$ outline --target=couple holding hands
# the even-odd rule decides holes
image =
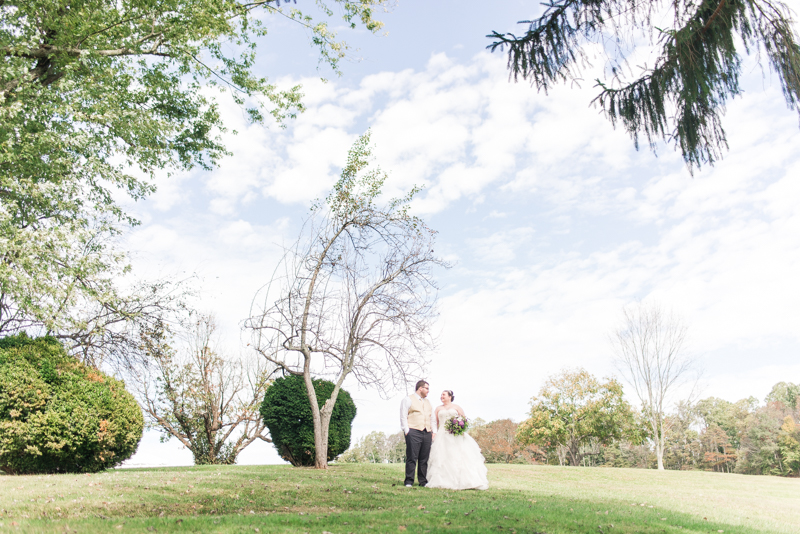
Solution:
[[[404,485],[410,488],[413,484],[416,470],[419,485],[423,487],[457,490],[472,489],[488,490],[487,470],[480,448],[473,438],[465,433],[457,435],[451,433],[446,427],[449,420],[457,416],[466,417],[461,407],[453,403],[454,395],[452,391],[446,390],[441,394],[441,405],[434,410],[428,400],[429,386],[425,380],[419,380],[414,393],[403,399],[400,409],[400,420],[406,443],[406,468]]]

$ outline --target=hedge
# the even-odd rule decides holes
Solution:
[[[265,424],[268,427],[273,444],[282,458],[295,466],[314,466],[316,451],[314,437],[313,419],[303,377],[293,375],[275,380],[267,390],[260,410]],[[350,445],[352,422],[357,412],[355,404],[347,391],[340,389],[332,414],[329,429],[327,461],[331,461],[348,449]],[[319,406],[322,407],[332,394],[335,384],[316,378],[313,382]]]
[[[140,407],[121,381],[83,364],[68,354],[58,340],[51,337],[33,339],[23,334],[0,339],[0,469],[10,474],[82,472],[96,472],[119,464],[133,455],[142,436],[144,422]]]

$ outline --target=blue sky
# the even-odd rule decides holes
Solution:
[[[224,137],[233,154],[211,172],[198,171],[159,180],[157,194],[131,207],[143,223],[124,240],[138,277],[197,274],[200,283],[199,309],[215,313],[223,327],[223,344],[234,355],[246,350],[247,336],[239,330],[255,293],[276,266],[280,244],[293,241],[313,199],[324,196],[335,181],[350,144],[371,127],[378,165],[389,172],[388,195],[425,185],[413,209],[439,232],[437,248],[455,267],[438,273],[441,295],[440,342],[428,375],[433,393],[452,388],[469,417],[524,419],[528,401],[548,376],[566,367],[582,366],[600,377],[614,374],[608,336],[619,321],[622,305],[654,298],[683,316],[690,327],[690,349],[703,367],[702,394],[734,400],[753,395],[761,400],[778,380],[800,381],[800,202],[800,132],[797,114],[787,109],[775,78],[748,60],[744,67],[744,95],[729,103],[724,121],[730,147],[722,161],[691,176],[670,146],[658,146],[658,158],[645,148],[637,152],[624,132],[615,129],[589,103],[595,93],[591,82],[600,71],[587,70],[582,87],[559,87],[547,95],[508,80],[503,54],[485,52],[490,30],[513,31],[517,20],[534,17],[540,8],[535,2],[400,1],[384,16],[386,36],[342,29],[341,36],[356,47],[361,61],[343,63],[341,78],[320,68],[304,33],[278,20],[261,48],[259,69],[280,85],[303,84],[308,111],[284,128],[247,125],[241,110],[222,99],[224,117],[237,134]],[[353,383],[347,386],[359,406],[353,434],[357,437],[374,430],[395,433],[401,392],[387,401]],[[149,432],[131,463],[191,463],[191,455],[174,443],[162,444]],[[269,445],[260,445],[244,452],[244,463],[279,462]]]

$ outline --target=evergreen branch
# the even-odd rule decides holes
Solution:
[[[493,52],[498,49],[502,50],[508,45],[508,66],[515,81],[520,77],[531,80],[538,89],[547,91],[553,81],[567,79],[569,66],[575,62],[579,53],[579,37],[593,29],[593,21],[588,21],[586,29],[581,23],[581,18],[587,19],[576,14],[582,5],[581,0],[562,0],[558,3],[551,1],[544,15],[535,21],[520,21],[531,25],[524,36],[518,37],[513,34],[503,34],[496,32],[486,36],[497,40],[486,47]],[[568,15],[569,10],[575,12],[573,19],[577,22],[572,24]]]
[[[707,32],[711,25],[713,21],[719,14],[724,5],[726,0],[720,0],[719,4],[706,23],[703,27],[702,30],[703,33]]]
[[[767,13],[761,3],[751,0],[750,4],[751,10],[756,11],[760,14],[759,21],[762,27],[758,31],[764,36],[763,45],[773,68],[779,75],[784,96],[790,109],[795,109],[800,98],[800,49],[793,28],[793,22],[785,5],[778,3],[774,4],[768,1],[762,2],[772,13]],[[765,26],[771,27],[773,31],[769,32]]]
[[[675,140],[690,171],[706,163],[713,163],[728,144],[721,123],[721,116],[727,99],[740,93],[739,83],[740,61],[735,51],[733,31],[737,27],[746,6],[743,2],[707,0],[701,4],[682,28],[664,33],[667,39],[655,68],[646,75],[619,89],[612,89],[599,82],[602,92],[591,102],[599,104],[614,125],[620,118],[638,149],[638,135],[644,134],[653,150],[656,137]],[[673,109],[675,117],[668,117],[667,112]]]
[[[789,9],[777,0],[677,0],[669,6],[674,13],[675,29],[654,28],[661,48],[654,67],[623,87],[614,88],[597,79],[601,91],[591,102],[600,106],[613,125],[620,120],[638,148],[638,136],[644,136],[653,150],[659,138],[674,144],[681,153],[690,171],[705,164],[713,164],[728,147],[721,119],[728,99],[740,94],[741,54],[736,50],[740,38],[747,52],[752,48],[765,50],[770,66],[779,76],[783,94],[790,109],[800,109],[800,48]],[[630,25],[646,31],[641,16],[647,23],[659,2],[637,2],[633,0],[558,0],[548,3],[545,13],[535,21],[522,21],[531,25],[523,37],[495,32],[487,36],[495,40],[487,48],[493,51],[508,48],[508,67],[513,80],[523,77],[545,93],[555,82],[576,78],[574,67],[579,58],[585,58],[583,40],[599,40],[604,43],[619,42],[624,29],[612,20],[625,14]],[[618,80],[618,69],[611,67],[612,80]]]

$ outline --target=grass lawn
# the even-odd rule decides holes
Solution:
[[[0,532],[297,532],[341,534],[351,532],[480,532],[557,533],[576,532],[609,533],[800,533],[800,479],[646,470],[507,465],[489,465],[490,490],[458,492],[402,486],[402,465],[333,465],[326,471],[279,466],[211,466],[153,469],[114,470],[95,475],[0,476]]]

